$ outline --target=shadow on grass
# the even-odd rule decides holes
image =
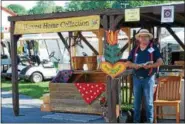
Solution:
[[[45,87],[43,87],[36,85],[21,85],[19,86],[20,92],[20,94],[22,94],[30,96],[34,98],[41,98],[43,95],[44,94],[49,92],[49,88]]]

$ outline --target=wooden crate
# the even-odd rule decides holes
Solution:
[[[50,102],[52,111],[61,112],[85,113],[94,114],[102,114],[101,107],[98,98],[89,105],[84,101],[81,95],[78,90],[74,84],[75,83],[51,83],[49,84],[50,96]]]

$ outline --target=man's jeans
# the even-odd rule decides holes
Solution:
[[[153,123],[153,89],[155,82],[155,75],[152,76],[144,79],[139,79],[135,76],[133,76],[133,82],[134,98],[134,121],[135,123],[139,123],[140,121],[140,112],[141,108],[142,96],[144,96],[145,101],[146,115],[147,119],[147,123]]]

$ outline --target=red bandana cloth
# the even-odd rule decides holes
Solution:
[[[87,104],[91,104],[95,99],[105,91],[105,83],[75,83],[75,85],[83,98]]]

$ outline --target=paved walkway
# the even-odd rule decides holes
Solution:
[[[100,123],[105,122],[103,118],[102,117],[97,115],[79,114],[61,113],[44,112],[40,111],[40,106],[42,103],[42,101],[37,99],[33,99],[29,97],[24,95],[20,95],[20,116],[16,117],[15,115],[14,117],[12,106],[12,96],[11,92],[4,91],[3,90],[1,94],[2,100],[2,107],[1,105],[2,113],[2,123],[43,123]]]
[[[104,119],[100,116],[96,115],[80,114],[62,113],[44,112],[40,111],[40,106],[42,103],[42,101],[37,99],[33,99],[30,97],[24,95],[20,95],[20,116],[16,117],[13,113],[12,102],[12,96],[11,92],[4,91],[3,90],[1,94],[2,100],[2,104],[1,108],[2,112],[2,116],[1,117],[2,123],[44,123],[105,123]],[[174,119],[170,120],[169,119],[165,120],[160,120],[157,122],[162,123],[175,123],[175,121]],[[181,120],[182,123],[185,123],[183,122],[185,121]],[[183,111],[183,109],[180,110]]]

